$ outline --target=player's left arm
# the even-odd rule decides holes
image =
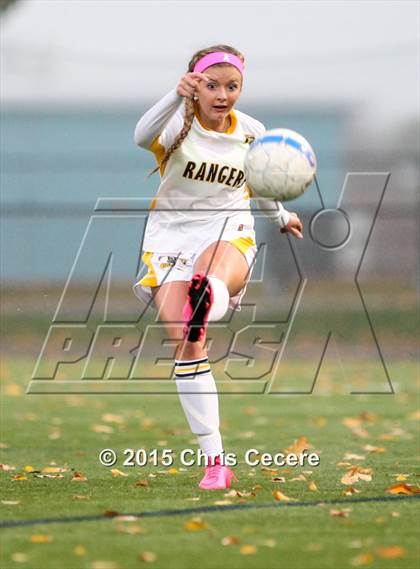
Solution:
[[[288,212],[290,217],[288,223],[283,227],[279,230],[283,233],[290,233],[299,239],[303,239],[303,235],[302,233],[303,229],[303,225],[296,212]]]

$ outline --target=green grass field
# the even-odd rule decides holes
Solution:
[[[329,383],[332,372],[320,378],[319,394],[298,396],[226,395],[220,399],[225,451],[237,453],[239,464],[234,470],[240,480],[232,485],[240,494],[226,496],[226,491],[203,492],[196,488],[203,471],[199,466],[185,467],[178,461],[181,448],[195,447],[176,395],[24,395],[33,368],[33,360],[3,360],[2,463],[15,470],[1,470],[2,487],[1,518],[5,521],[86,516],[86,520],[2,528],[1,567],[20,567],[37,568],[129,569],[144,566],[186,568],[255,568],[322,569],[333,567],[418,568],[419,550],[419,502],[414,495],[393,496],[386,490],[399,482],[417,488],[419,473],[413,460],[418,451],[418,425],[416,372],[414,364],[392,362],[391,375],[400,378],[395,395],[338,395]],[[256,448],[263,452],[281,452],[301,436],[307,437],[311,450],[320,453],[320,467],[278,468],[272,471],[246,465],[242,457],[247,448]],[[173,448],[174,462],[172,469],[162,466],[124,467],[122,453],[125,448]],[[372,479],[350,485],[360,492],[347,497],[341,478],[352,464],[371,469]],[[112,448],[121,456],[114,467],[128,476],[113,476],[110,469],[99,464],[98,455],[102,448]],[[140,518],[123,518],[125,514],[192,509],[197,511]],[[275,501],[274,490],[305,505],[293,506],[294,502]],[[230,510],[230,505],[276,506]],[[391,500],[356,503],[366,498],[398,498]],[[218,511],[199,512],[205,506],[220,506]],[[72,480],[76,471],[87,479]],[[46,466],[63,472],[44,471]],[[338,499],[349,503],[329,503]],[[104,516],[91,521],[89,516]]]

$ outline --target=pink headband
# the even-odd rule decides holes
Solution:
[[[234,66],[243,74],[244,66],[243,62],[236,55],[224,52],[214,52],[204,56],[195,64],[193,72],[202,72],[206,69],[212,65],[219,63],[228,63]]]

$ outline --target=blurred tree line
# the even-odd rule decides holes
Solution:
[[[0,0],[0,12],[4,12],[9,6],[17,2],[17,0]]]

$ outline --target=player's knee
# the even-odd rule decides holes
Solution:
[[[228,289],[224,281],[219,278],[209,274],[208,279],[212,288],[213,296],[213,301],[212,306],[209,313],[208,320],[211,321],[217,321],[222,319],[228,310],[230,297]]]

